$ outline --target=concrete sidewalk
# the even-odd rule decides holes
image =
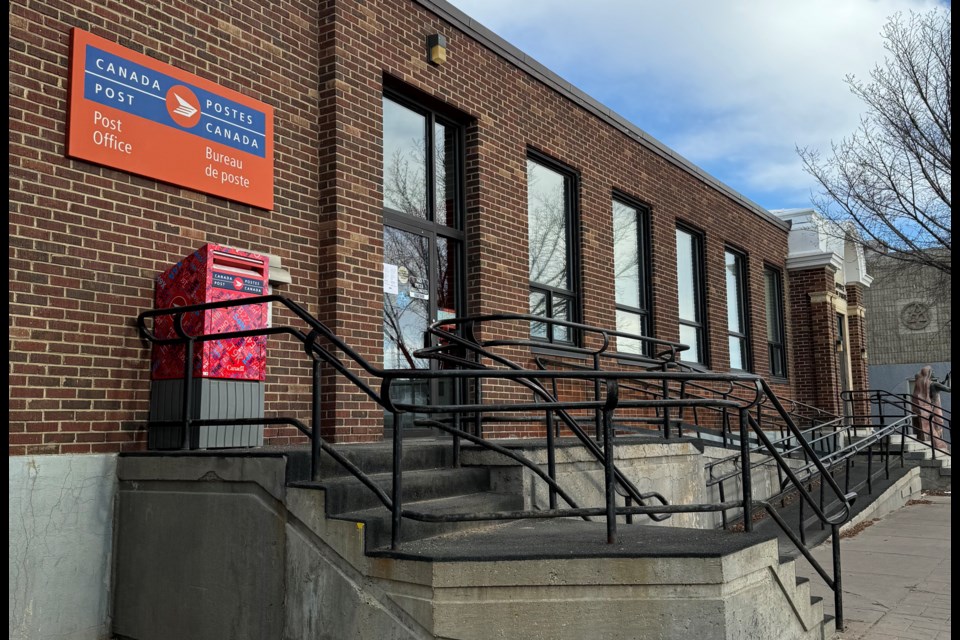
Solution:
[[[951,547],[951,496],[924,496],[874,522],[852,537],[841,539],[842,586],[845,630],[835,637],[842,640],[942,640],[951,638]],[[834,596],[805,559],[799,558],[796,565],[798,574],[811,579],[811,593],[824,598],[824,612],[834,615]],[[830,574],[832,563],[832,549],[829,541],[814,549],[814,556]]]

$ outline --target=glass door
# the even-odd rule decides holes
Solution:
[[[434,317],[430,288],[431,244],[426,236],[392,227],[384,226],[384,264],[383,329],[384,367],[390,369],[429,369],[429,362],[414,355],[417,350],[426,346],[427,327]],[[429,381],[419,380],[405,380],[395,385],[392,394],[393,401],[423,403],[430,399]]]
[[[416,357],[417,350],[431,345],[427,329],[431,323],[458,315],[458,293],[460,241],[414,229],[384,225],[383,357],[385,369],[426,369],[439,367],[436,361]],[[391,396],[394,401],[436,405],[450,404],[455,401],[456,382],[452,380],[419,380],[411,379],[395,382]],[[387,428],[392,428],[392,415],[386,414],[385,419]]]
[[[425,369],[438,366],[436,362],[416,357],[416,351],[430,345],[426,327],[434,321],[458,315],[462,309],[461,282],[463,251],[461,175],[462,159],[462,129],[429,110],[399,98],[385,97],[383,101],[383,193],[384,197],[383,266],[383,359],[385,369]],[[435,405],[448,404],[456,400],[455,385],[452,381],[411,379],[394,383],[393,401]],[[414,435],[437,435],[437,431],[413,429],[414,415],[404,415],[404,433]],[[393,415],[385,414],[385,431],[392,432]]]

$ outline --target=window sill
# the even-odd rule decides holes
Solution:
[[[531,346],[530,349],[532,354],[559,357],[564,357],[582,360],[590,360],[590,353],[583,348],[573,345],[557,345],[545,342],[541,345]]]

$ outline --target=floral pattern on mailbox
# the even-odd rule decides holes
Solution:
[[[269,262],[266,256],[213,244],[205,244],[156,278],[155,306],[161,309],[261,296],[267,294]],[[266,336],[249,337],[197,342],[194,347],[193,375],[197,377],[261,381],[265,379],[266,355]],[[267,327],[267,304],[261,303],[186,314],[183,320],[184,331],[193,336]],[[185,346],[179,345],[154,345],[152,354],[151,374],[152,380],[179,379],[184,377]],[[163,338],[176,337],[172,315],[157,318],[154,329],[157,336]]]

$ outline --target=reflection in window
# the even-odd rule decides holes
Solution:
[[[546,166],[529,158],[527,162],[529,268],[530,290],[530,314],[562,320],[574,320],[576,294],[572,269],[572,234],[574,179],[572,175]],[[548,324],[534,323],[531,327],[531,336],[553,342],[573,342],[569,328]]]
[[[426,183],[427,172],[425,151],[426,117],[390,100],[383,99],[383,120],[384,206],[404,214],[424,219],[428,218]]]
[[[424,347],[424,337],[430,318],[429,246],[426,237],[385,226],[384,231],[384,263],[397,266],[396,286],[385,287],[383,321],[384,341],[384,367],[397,369],[429,368],[428,361],[412,356],[415,351]]]
[[[703,259],[702,238],[698,235],[679,228],[676,231],[679,324],[679,337],[681,343],[688,345],[690,349],[681,353],[682,360],[705,364],[705,346],[704,341],[702,271]]]
[[[765,285],[767,338],[770,372],[771,376],[783,378],[787,376],[785,349],[783,311],[783,293],[781,272],[767,266],[764,271]]]
[[[528,160],[528,208],[529,264],[530,282],[562,289],[568,289],[567,211],[567,178],[559,173]]]
[[[431,323],[460,315],[464,239],[462,210],[463,128],[441,114],[398,95],[383,95],[382,180],[383,210],[383,366],[389,369],[442,368],[435,360],[417,358],[414,353],[427,346],[431,338],[426,329]],[[451,380],[397,380],[390,393],[393,400],[435,405],[453,402],[461,386]],[[393,428],[391,413],[386,411],[385,426]],[[407,414],[409,427],[415,414]]]
[[[749,370],[748,360],[749,354],[746,315],[746,295],[744,286],[746,279],[746,261],[743,255],[727,249],[725,256],[728,332],[728,338],[730,357],[730,369]]]
[[[642,209],[613,199],[613,224],[614,246],[616,319],[618,331],[645,336],[650,335],[648,297],[648,281],[649,265],[648,261],[646,215]],[[617,351],[638,354],[644,353],[644,342],[621,337],[617,341]]]

